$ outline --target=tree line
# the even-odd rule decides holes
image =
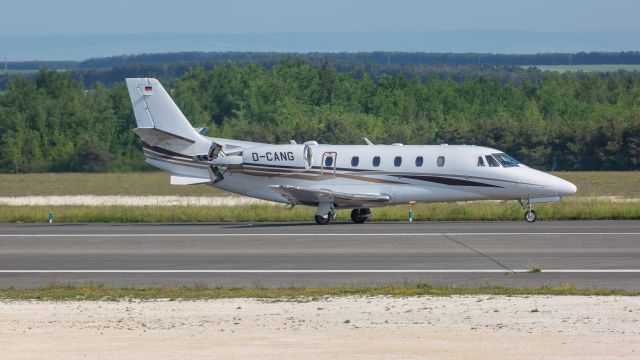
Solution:
[[[380,52],[298,53],[254,52],[182,52],[127,55],[93,58],[82,61],[35,61],[7,62],[7,69],[14,71],[19,70],[26,71],[43,68],[70,72],[74,79],[82,81],[87,88],[99,82],[109,86],[120,81],[127,76],[150,75],[170,81],[183,75],[193,66],[201,66],[208,70],[230,62],[241,64],[252,64],[256,63],[268,68],[275,66],[288,59],[303,60],[314,66],[319,66],[326,61],[330,61],[339,72],[350,71],[357,75],[365,72],[371,77],[376,77],[381,74],[400,75],[407,77],[419,76],[423,80],[427,80],[434,76],[450,77],[457,81],[462,81],[479,75],[500,77],[504,81],[519,82],[525,80],[535,80],[544,76],[544,72],[534,68],[523,69],[522,65],[586,65],[609,64],[640,64],[640,51],[520,54],[459,53],[394,52]],[[7,74],[0,69],[0,90],[6,89],[8,83],[14,76],[11,72]],[[36,74],[26,74],[26,78],[34,78]]]
[[[359,143],[366,137],[377,143],[434,144],[474,144],[498,148],[534,167],[549,170],[640,170],[640,72],[624,72],[581,74],[569,73],[561,74],[547,73],[543,76],[510,81],[495,74],[476,74],[457,79],[450,75],[382,72],[377,74],[364,66],[358,71],[341,69],[339,64],[328,61],[313,63],[303,59],[286,58],[271,66],[249,62],[187,67],[182,75],[166,80],[164,84],[193,125],[208,127],[214,136],[275,143],[288,143],[290,139],[338,144]],[[136,125],[123,79],[109,87],[97,82],[88,86],[68,72],[41,70],[31,80],[21,76],[13,78],[0,96],[0,172],[83,171],[125,171],[151,169],[144,164],[140,143],[131,131]]]
[[[443,65],[483,65],[506,66],[539,65],[587,65],[610,64],[640,64],[640,51],[606,52],[550,53],[526,54],[463,53],[398,52],[382,51],[372,52],[336,52],[330,53],[320,52],[298,53],[260,52],[181,52],[126,55],[86,59],[76,64],[76,69],[100,69],[116,67],[125,65],[176,64],[195,64],[237,62],[255,62],[263,64],[276,63],[288,58],[300,59],[313,63],[329,60],[335,63],[357,64],[418,65],[438,64]]]
[[[426,64],[473,65],[584,65],[611,64],[640,64],[640,51],[604,52],[550,53],[526,54],[459,53],[373,51],[375,52],[343,52],[327,53],[321,52],[299,53],[264,52],[178,52],[126,55],[92,58],[81,61],[35,61],[9,62],[8,67],[12,69],[37,69],[41,67],[46,67],[52,69],[102,69],[125,65],[140,64],[214,63],[227,62],[257,62],[261,63],[279,61],[285,58],[294,58],[314,62],[327,59],[335,62],[393,64]]]

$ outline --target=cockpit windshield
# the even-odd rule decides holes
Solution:
[[[520,164],[517,160],[510,156],[504,153],[494,153],[493,156],[494,157],[505,167],[517,167],[519,163]]]

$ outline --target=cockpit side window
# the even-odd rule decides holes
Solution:
[[[478,159],[477,166],[482,167],[486,166],[485,165],[485,163],[482,156],[478,157]]]
[[[491,154],[505,167],[518,167],[519,162],[517,160],[510,156],[504,153],[498,153],[494,154]]]
[[[490,168],[491,167],[500,167],[500,164],[494,157],[490,155],[486,155],[485,157]]]

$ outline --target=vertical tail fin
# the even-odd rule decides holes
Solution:
[[[193,128],[158,80],[151,78],[127,78],[126,81],[138,128],[133,130],[147,144],[190,156],[209,153],[212,141],[206,138]]]

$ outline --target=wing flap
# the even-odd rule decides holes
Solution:
[[[391,195],[380,193],[350,193],[336,192],[326,189],[310,189],[301,187],[285,185],[277,185],[272,187],[276,191],[289,200],[290,204],[309,204],[314,205],[319,203],[328,202],[334,203],[340,206],[363,206],[369,204],[380,204],[389,202],[391,199]]]

